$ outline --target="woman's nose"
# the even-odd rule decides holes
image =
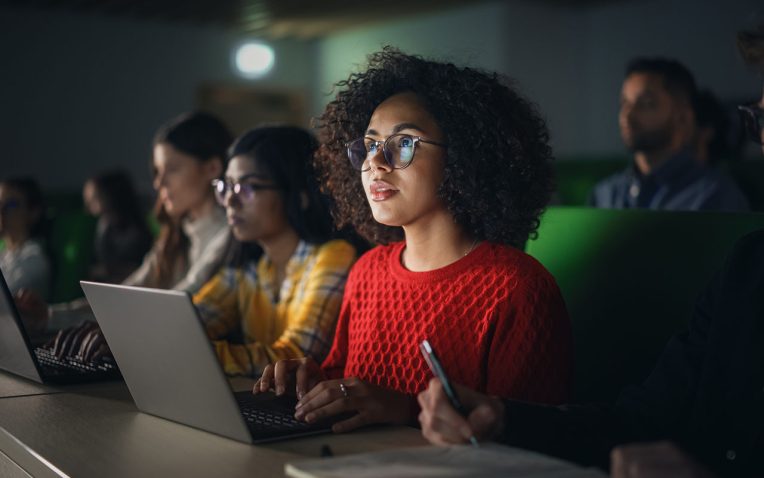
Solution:
[[[381,169],[390,172],[392,169],[388,163],[386,158],[384,154],[384,147],[380,147],[372,152],[370,151],[367,156],[367,160],[370,166],[370,169]]]

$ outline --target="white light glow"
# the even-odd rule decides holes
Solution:
[[[240,46],[235,55],[235,64],[237,69],[243,75],[251,78],[264,76],[272,70],[275,62],[275,55],[273,50],[270,46],[260,43],[248,43]]]

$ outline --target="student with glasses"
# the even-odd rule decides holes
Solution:
[[[351,415],[332,426],[337,433],[374,423],[413,423],[416,419],[416,394],[424,389],[431,374],[419,350],[419,343],[426,338],[438,352],[445,371],[456,381],[496,396],[556,404],[568,398],[572,368],[571,331],[566,309],[554,279],[539,263],[522,252],[523,244],[536,229],[552,188],[551,156],[546,127],[534,107],[497,75],[409,56],[389,47],[370,56],[369,68],[338,84],[342,89],[319,117],[323,143],[315,160],[324,188],[333,195],[338,225],[351,225],[370,241],[381,244],[358,259],[349,276],[332,349],[322,364],[311,358],[281,361],[267,367],[253,390],[257,393],[273,388],[277,394],[297,393],[296,418],[310,422],[342,413]]]
[[[224,178],[212,181],[218,202],[225,207],[229,226],[237,242],[225,265],[193,298],[226,373],[230,375],[259,375],[266,365],[274,361],[308,356],[321,361],[329,350],[349,268],[356,258],[355,248],[345,240],[333,239],[334,231],[325,198],[320,194],[310,162],[318,144],[310,133],[297,127],[262,127],[247,132],[236,141],[230,151],[230,159]]]
[[[672,337],[651,374],[643,383],[624,389],[614,404],[573,404],[561,406],[546,406],[490,397],[473,387],[454,386],[469,416],[463,417],[450,405],[441,382],[432,378],[426,391],[418,395],[422,411],[419,417],[424,437],[436,445],[467,443],[471,436],[484,440],[494,440],[556,456],[588,466],[609,468],[613,478],[738,477],[764,477],[764,295],[764,233],[763,229],[747,235],[738,241],[722,268],[696,303],[688,329]],[[738,37],[739,47],[747,63],[764,73],[764,24],[756,30],[741,32]],[[764,139],[762,116],[764,93],[759,103],[741,108],[751,140],[761,145]]]

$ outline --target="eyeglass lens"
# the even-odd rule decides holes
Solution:
[[[741,114],[742,112],[745,127],[751,139],[758,144],[762,144],[762,135],[764,132],[764,110],[757,106],[751,105],[753,106],[748,106],[740,107]]]
[[[244,201],[249,201],[254,197],[255,191],[254,185],[247,183],[235,183],[228,181],[220,180],[216,180],[213,184],[216,199],[218,203],[225,206],[229,191]]]
[[[413,159],[416,146],[416,139],[409,135],[401,134],[397,134],[389,137],[383,142],[373,140],[366,138],[361,138],[352,142],[348,147],[348,154],[352,164],[357,169],[368,169],[368,165],[364,164],[370,156],[378,154],[380,148],[382,148],[383,157],[388,165],[393,168],[404,168],[410,164]]]
[[[241,200],[247,202],[253,200],[257,192],[261,190],[276,190],[280,187],[276,184],[259,184],[244,182],[243,179],[238,182],[217,179],[212,181],[212,184],[215,197],[219,204],[226,206],[228,194],[230,192]],[[248,176],[257,176],[253,174]]]

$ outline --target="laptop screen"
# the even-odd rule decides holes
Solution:
[[[41,379],[37,363],[31,351],[30,341],[16,308],[15,303],[4,277],[0,272],[0,311],[0,369],[40,382]]]

